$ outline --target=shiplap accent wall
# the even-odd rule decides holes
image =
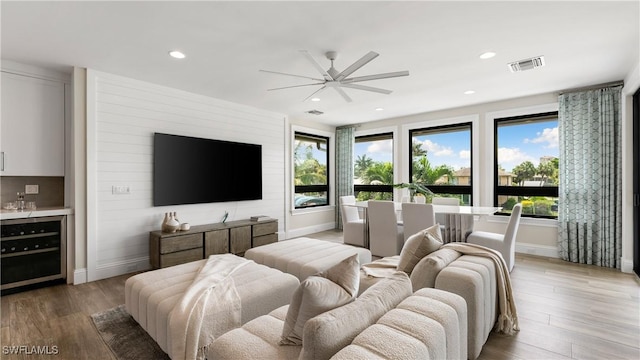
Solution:
[[[87,75],[87,239],[87,280],[90,281],[148,268],[148,232],[159,229],[165,212],[176,211],[180,221],[193,225],[220,222],[225,212],[229,212],[229,220],[243,219],[255,215],[266,215],[279,219],[279,233],[283,233],[285,214],[285,116],[283,115],[114,75],[88,70]],[[153,132],[250,143],[262,145],[263,200],[251,201],[153,207],[152,190]],[[129,186],[132,193],[124,195],[112,193],[113,186]],[[175,163],[176,172],[180,172],[180,163]]]

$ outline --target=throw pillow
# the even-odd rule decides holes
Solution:
[[[422,288],[431,288],[435,287],[435,281],[438,273],[456,259],[461,256],[461,253],[452,249],[442,248],[428,255],[418,262],[410,276],[414,292]]]
[[[399,262],[396,270],[403,271],[410,275],[417,263],[423,258],[434,251],[439,249],[443,243],[439,224],[436,224],[409,237],[406,242],[401,251]]]
[[[302,345],[303,327],[308,320],[320,314],[353,301],[357,295],[359,284],[359,266],[358,255],[356,254],[345,259],[327,270],[306,279],[301,283],[294,293],[285,320],[280,345]]]

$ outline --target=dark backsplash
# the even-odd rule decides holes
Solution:
[[[45,177],[13,176],[0,176],[0,203],[4,204],[6,202],[15,201],[17,192],[25,192],[25,185],[39,185],[39,194],[29,194],[25,195],[25,201],[35,201],[37,207],[60,207],[64,206],[64,177]]]

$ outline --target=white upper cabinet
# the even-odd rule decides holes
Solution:
[[[1,76],[1,143],[0,174],[7,176],[64,176],[64,166],[65,150],[64,146],[65,126],[65,87],[63,82],[49,80],[3,72]]]

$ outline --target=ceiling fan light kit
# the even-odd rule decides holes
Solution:
[[[317,78],[266,70],[259,71],[270,73],[307,79],[315,81],[314,83],[268,89],[268,91],[317,85],[322,86],[302,101],[305,101],[312,98],[322,91],[328,88],[332,88],[348,102],[353,101],[342,88],[347,88],[384,94],[391,94],[391,90],[357,84],[356,83],[367,81],[407,76],[409,75],[409,71],[401,71],[354,77],[349,78],[349,76],[377,57],[378,53],[371,51],[342,71],[336,70],[333,63],[338,54],[334,51],[329,51],[325,53],[326,58],[332,62],[330,68],[326,70],[305,50],[300,51],[322,76],[322,78]]]

